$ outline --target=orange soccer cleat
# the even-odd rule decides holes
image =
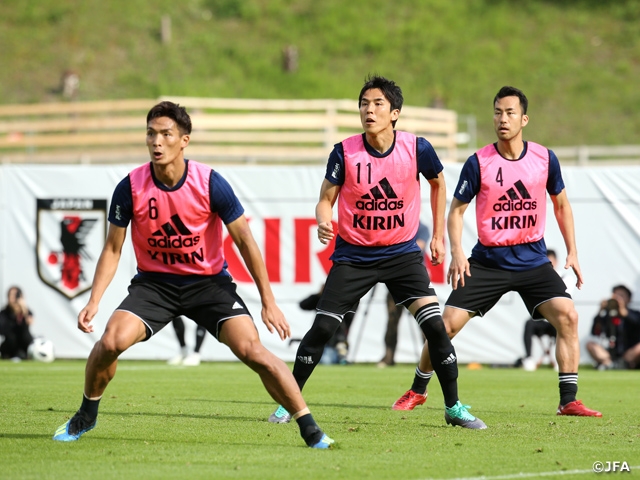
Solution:
[[[393,404],[392,409],[395,410],[413,410],[417,406],[421,405],[425,403],[427,399],[427,392],[424,394],[420,394],[415,392],[411,390],[409,390],[404,394]]]
[[[574,416],[602,417],[602,413],[588,408],[579,400],[574,400],[576,401],[570,402],[563,406],[562,405],[558,406],[557,415]]]

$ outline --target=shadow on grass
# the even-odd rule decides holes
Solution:
[[[157,418],[191,419],[200,420],[231,421],[254,422],[267,423],[270,410],[266,410],[260,414],[253,416],[232,415],[215,413],[207,414],[202,414],[171,412],[164,413],[148,412],[128,412],[108,410],[105,409],[100,411],[99,416],[121,417],[128,418],[138,417]],[[70,419],[77,410],[64,410],[42,409],[36,411],[48,413],[66,414],[66,419]],[[370,421],[358,420],[358,425],[383,425],[387,423],[386,421]],[[341,417],[334,420],[333,423],[352,423],[352,419]],[[344,407],[343,405],[318,405],[315,407],[329,406]],[[407,412],[398,412],[399,415]],[[238,403],[236,402],[226,402],[229,403]],[[252,402],[243,402],[247,404]]]
[[[233,400],[222,400],[200,399],[189,398],[187,399],[179,399],[180,401],[189,402],[211,402],[215,404],[236,404],[259,405],[266,405],[274,408],[277,406],[274,402],[266,401],[255,401]],[[311,405],[313,408],[322,407],[349,408],[354,409],[389,410],[390,410],[390,405],[367,405],[343,403],[338,404],[332,403],[314,403]]]
[[[8,433],[0,433],[0,439],[4,438],[11,439],[40,439],[44,438],[51,439],[54,433],[48,434],[30,434]]]
[[[245,448],[249,446],[257,448],[262,447],[266,448],[270,450],[274,448],[288,448],[297,447],[310,450],[304,443],[302,439],[297,444],[285,443],[268,443],[265,441],[258,443],[251,442],[197,441],[193,441],[183,438],[179,441],[183,443],[208,444],[217,445],[221,447],[240,447]],[[168,437],[164,439],[144,437],[140,438],[120,436],[116,438],[112,436],[102,436],[97,432],[93,431],[81,437],[80,441],[84,443],[87,439],[91,439],[95,441],[103,441],[124,440],[133,442],[146,443],[151,442],[155,444],[174,444],[176,440],[172,437]],[[22,434],[0,433],[0,439],[16,439],[14,440],[28,439],[32,440],[37,439],[52,439],[52,434]],[[67,445],[78,442],[53,442],[54,444]],[[333,448],[340,448],[338,446]]]
[[[105,410],[100,410],[99,417],[110,416],[133,417],[153,417],[172,418],[185,418],[205,420],[207,419],[214,420],[237,420],[254,422],[259,419],[254,416],[250,417],[244,416],[223,415],[215,413],[209,414],[196,414],[172,412],[165,413],[143,412],[128,412],[116,411],[104,409]],[[69,419],[75,414],[76,410],[48,410],[39,410],[40,412],[55,413],[67,413]]]

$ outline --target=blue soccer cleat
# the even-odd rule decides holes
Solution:
[[[325,434],[323,434],[323,435],[319,442],[310,446],[310,448],[323,449],[329,449],[333,448],[333,444],[336,442]]]
[[[53,437],[54,442],[55,441],[69,442],[78,440],[82,435],[96,426],[97,419],[91,420],[86,413],[79,410],[71,419],[57,429]]]

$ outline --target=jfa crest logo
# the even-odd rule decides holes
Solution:
[[[37,231],[36,249],[38,274],[42,281],[69,299],[73,299],[91,288],[91,280],[106,238],[107,210],[107,200],[101,199],[57,198],[59,199],[37,199],[36,233]]]

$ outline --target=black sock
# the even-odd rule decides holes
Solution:
[[[206,332],[205,328],[199,325],[198,326],[196,332],[196,341],[194,351],[195,353],[199,353],[200,350],[204,340]]]
[[[322,438],[324,434],[320,428],[316,423],[311,414],[309,413],[297,418],[296,421],[300,429],[300,433],[302,437],[305,441],[308,446],[316,445]]]
[[[180,345],[183,349],[186,345],[185,338],[185,327],[184,322],[181,317],[175,317],[172,321],[173,326],[175,330],[176,335]]]
[[[293,375],[301,391],[306,382],[319,362],[321,358],[326,344],[331,338],[340,325],[340,321],[336,318],[324,314],[318,313],[310,330],[306,333],[301,342],[297,351],[293,371]]]
[[[577,382],[578,382],[578,373],[564,373],[560,372],[559,375],[560,404],[563,406],[576,400],[578,388]]]
[[[446,407],[452,407],[457,403],[458,399],[457,379],[458,375],[458,371],[457,358],[452,344],[448,336],[443,322],[438,303],[434,302],[423,306],[418,309],[415,314],[415,318],[428,341],[431,361],[442,389]]]
[[[422,372],[417,366],[416,369],[413,383],[411,387],[411,390],[419,394],[425,394],[427,390],[427,386],[433,374],[433,371],[428,373]]]
[[[100,400],[101,398],[94,400],[89,399],[83,394],[82,404],[81,405],[80,410],[84,412],[93,420],[97,417]]]

